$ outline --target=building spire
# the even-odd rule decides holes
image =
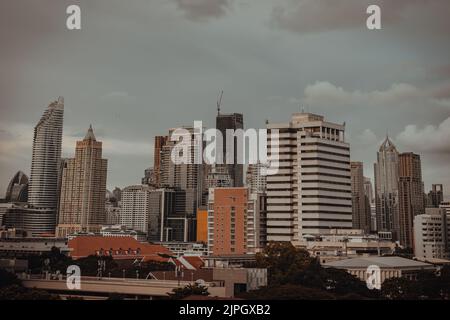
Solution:
[[[91,123],[84,139],[85,140],[91,140],[96,141],[95,135],[94,135],[92,126]]]

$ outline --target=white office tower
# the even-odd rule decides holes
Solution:
[[[352,229],[352,213],[350,161],[350,149],[344,138],[345,125],[332,123],[325,121],[323,116],[307,113],[294,113],[290,122],[278,124],[268,124],[268,156],[272,169],[279,163],[278,173],[267,175],[267,241],[287,241],[296,242],[301,241],[304,236],[330,233],[330,229]]]
[[[32,155],[32,160],[28,200],[30,205],[36,208],[56,209],[58,200],[58,171],[60,166],[63,125],[64,101],[60,96],[58,100],[50,104],[35,127],[34,132]]]
[[[122,198],[120,216],[120,224],[136,231],[147,233],[148,227],[148,221],[150,213],[150,199],[152,188],[146,185],[136,185],[134,186],[128,186],[122,190]]]
[[[415,257],[425,259],[431,259],[435,258],[440,259],[444,259],[449,258],[450,251],[449,253],[450,213],[446,212],[445,208],[425,208],[425,214],[416,215],[414,218],[414,251]]]

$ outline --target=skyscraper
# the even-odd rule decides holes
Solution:
[[[57,101],[51,103],[48,107],[35,127],[34,132],[30,181],[28,199],[30,205],[36,208],[56,209],[58,201],[58,172],[61,156],[62,137],[63,129],[64,99],[60,96]]]
[[[92,127],[89,127],[84,140],[76,142],[75,158],[65,160],[62,173],[59,209],[59,219],[57,229],[57,235],[63,237],[78,232],[99,232],[102,225],[106,223],[105,201],[107,170],[107,160],[102,158],[102,142],[96,140]]]
[[[353,228],[362,230],[366,233],[370,233],[370,209],[367,208],[366,198],[364,186],[363,163],[361,162],[350,162],[351,172],[352,196],[352,201],[353,219],[352,217]]]
[[[165,146],[168,140],[168,136],[155,136],[154,143],[154,157],[153,170],[154,184],[158,187],[160,187],[161,177],[161,155],[163,147]]]
[[[428,193],[427,200],[427,207],[431,207],[438,208],[441,203],[442,201],[443,203],[443,185],[441,184],[432,184],[432,190]]]
[[[29,183],[28,178],[22,171],[18,171],[11,180],[7,188],[5,198],[5,202],[22,202],[24,203],[28,201],[28,185]]]
[[[225,114],[220,112],[220,106],[218,106],[218,113],[216,119],[216,129],[220,131],[223,137],[223,153],[222,151],[224,164],[217,164],[218,167],[222,166],[226,167],[232,182],[232,186],[237,187],[243,187],[243,164],[238,164],[238,146],[237,139],[238,138],[234,137],[234,155],[232,164],[226,164],[227,154],[227,140],[226,133],[227,129],[235,130],[239,129],[243,129],[243,115],[238,113]]]
[[[196,154],[198,154],[201,147],[195,142],[199,140],[200,132],[196,132],[195,128],[187,126],[183,128],[190,137],[191,141],[188,147],[188,151],[191,162],[178,164],[172,161],[172,152],[177,142],[169,139],[163,147],[161,153],[160,184],[162,188],[171,188],[180,189],[184,191],[186,195],[185,210],[186,214],[192,216],[196,215],[197,208],[203,204],[203,195],[206,186],[204,164],[195,163],[194,158]],[[169,129],[169,137],[180,134],[175,132],[175,129]]]
[[[399,232],[398,230],[400,244],[409,248],[413,248],[413,225],[414,217],[421,214],[424,214],[424,198],[423,185],[421,171],[421,165],[420,156],[414,153],[408,152],[399,155]]]
[[[375,187],[375,198],[377,222],[377,231],[388,231],[393,233],[393,238],[397,240],[399,224],[398,209],[398,176],[399,154],[395,146],[387,136],[377,152],[377,161],[374,165]]]
[[[277,174],[267,175],[267,241],[285,241],[298,242],[306,235],[316,235],[330,232],[330,229],[352,229],[352,207],[350,161],[350,148],[344,137],[345,125],[333,123],[326,121],[323,116],[309,113],[295,113],[288,123],[268,124],[268,160],[277,163],[279,168]]]

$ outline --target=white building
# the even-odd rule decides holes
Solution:
[[[325,121],[323,116],[307,113],[294,113],[289,123],[273,124],[268,124],[268,158],[272,164],[279,164],[278,173],[267,176],[267,241],[287,241],[298,242],[305,235],[315,235],[325,233],[330,229],[352,229],[352,212],[350,162],[350,148],[344,137],[345,125],[332,123]]]
[[[434,259],[434,258],[445,259],[449,257],[449,245],[450,223],[450,213],[447,213],[444,208],[425,208],[425,214],[418,215],[414,217],[414,253],[417,258]]]
[[[148,227],[148,220],[150,213],[150,194],[152,190],[149,186],[143,185],[136,185],[127,187],[122,190],[122,198],[120,216],[120,224],[134,230],[142,232],[147,233]]]

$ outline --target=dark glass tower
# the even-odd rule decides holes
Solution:
[[[226,153],[227,140],[226,135],[226,129],[232,129],[234,130],[239,129],[243,129],[243,115],[239,113],[224,114],[220,112],[220,107],[218,107],[218,113],[216,119],[216,129],[220,131],[223,137],[223,162],[225,163],[227,158]],[[232,187],[243,187],[243,164],[238,164],[237,149],[238,145],[237,143],[237,139],[235,136],[234,147],[234,159],[233,164],[227,164],[223,165],[227,168],[228,173],[232,181]],[[220,167],[222,165],[217,165]]]

